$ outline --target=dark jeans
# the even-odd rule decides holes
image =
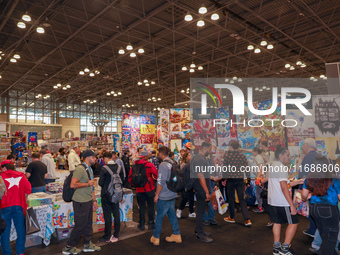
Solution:
[[[181,197],[182,199],[180,204],[179,209],[182,210],[184,209],[187,202],[189,202],[189,212],[192,213],[194,212],[194,193],[193,188],[192,190],[186,191],[183,190],[181,193]]]
[[[196,196],[196,233],[198,234],[202,234],[204,233],[203,224],[203,217],[207,204],[206,200],[205,202],[206,196],[204,193],[198,193],[197,191]]]
[[[118,238],[119,237],[120,225],[120,216],[119,203],[111,203],[107,198],[103,197],[102,198],[102,204],[105,226],[104,236],[109,237],[111,237],[112,219],[112,215],[113,213],[114,221],[114,237]]]
[[[307,230],[308,233],[314,235],[315,235],[316,230],[317,228],[316,224],[314,220],[311,216],[310,214],[308,217],[310,224]],[[310,207],[310,204],[308,200],[309,205]]]
[[[2,209],[1,212],[2,216],[6,223],[6,227],[4,231],[1,236],[1,243],[2,251],[4,255],[11,255],[12,251],[10,245],[10,233],[12,221],[12,218],[17,233],[16,246],[16,254],[23,254],[25,251],[26,232],[25,227],[25,219],[23,211],[23,208],[20,206],[10,206],[12,207],[7,207]]]
[[[321,255],[328,255],[337,254],[336,247],[339,229],[339,211],[337,207],[333,205],[325,204],[310,204],[310,214],[315,221],[318,230],[322,239],[321,250]]]
[[[139,223],[144,224],[145,222],[145,214],[146,202],[148,206],[148,222],[150,223],[154,223],[155,212],[154,207],[154,201],[155,191],[153,190],[154,191],[139,193],[137,193],[137,199],[139,207]]]
[[[243,180],[236,180],[228,179],[227,184],[227,190],[229,206],[230,218],[235,219],[235,188],[237,193],[242,212],[243,216],[246,220],[250,219],[246,203],[244,199],[244,189],[245,185]]]
[[[169,220],[172,227],[172,233],[175,235],[180,235],[180,231],[176,214],[175,209],[175,203],[176,199],[166,201],[166,200],[157,199],[159,200],[156,204],[156,209],[157,213],[155,223],[155,228],[153,234],[154,238],[160,238],[161,231],[162,229],[163,218],[167,215]]]
[[[71,233],[71,235],[67,245],[73,247],[77,245],[81,236],[83,235],[84,239],[84,244],[89,244],[92,238],[93,234],[92,224],[93,216],[93,202],[91,199],[91,201],[83,203],[73,201],[74,215],[75,226],[74,227]]]

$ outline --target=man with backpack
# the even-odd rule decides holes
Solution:
[[[105,152],[103,155],[103,160],[105,165],[101,168],[100,178],[98,184],[102,187],[101,192],[101,199],[104,217],[105,225],[104,235],[98,239],[100,241],[104,241],[109,243],[113,243],[118,241],[120,228],[120,217],[119,204],[123,197],[123,186],[122,182],[123,174],[123,170],[121,166],[114,162],[113,154],[110,152]],[[114,234],[111,236],[112,219],[111,214],[113,214],[114,218]]]
[[[167,242],[171,242],[182,243],[182,240],[178,223],[175,210],[175,202],[177,197],[177,193],[172,191],[168,188],[168,184],[170,180],[172,174],[173,166],[169,161],[169,157],[170,149],[164,146],[159,149],[159,155],[163,162],[160,164],[159,169],[157,183],[157,188],[154,200],[156,204],[156,212],[157,212],[155,224],[155,227],[152,238],[151,236],[150,242],[156,245],[160,245],[160,236],[162,228],[163,219],[165,215],[167,215],[171,225],[173,234],[169,237],[164,238]],[[173,179],[172,181],[177,181]]]
[[[156,151],[154,150],[153,149],[152,154],[150,160],[151,163],[158,169],[159,169],[160,162],[156,154]]]
[[[83,252],[92,252],[99,251],[102,249],[91,242],[93,234],[92,224],[93,220],[93,213],[97,208],[97,202],[95,196],[94,188],[93,171],[91,167],[96,161],[96,154],[92,150],[88,149],[82,153],[84,160],[83,164],[78,165],[72,173],[71,171],[72,176],[70,188],[75,190],[72,199],[74,211],[74,217],[75,225],[71,233],[69,241],[62,251],[63,254],[68,255],[76,255],[81,253],[82,250],[75,248],[83,234],[84,240],[84,245]],[[64,199],[65,187],[66,181],[65,180],[63,195]]]
[[[126,172],[126,177],[124,181],[123,182],[124,187],[127,188],[131,188],[129,184],[128,178],[128,174],[130,171],[130,151],[125,149],[124,154],[121,159],[122,159],[122,160],[124,164],[124,168]]]
[[[135,162],[130,171],[129,176],[129,180],[130,184],[136,187],[137,200],[139,207],[139,221],[138,228],[141,230],[145,230],[145,205],[147,202],[148,208],[148,230],[153,230],[155,227],[154,218],[155,214],[154,207],[155,187],[154,182],[154,178],[157,179],[158,175],[158,171],[156,167],[151,163],[147,161],[148,157],[148,152],[143,150],[140,154],[140,159]]]

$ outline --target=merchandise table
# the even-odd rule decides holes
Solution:
[[[33,208],[36,214],[40,227],[40,231],[31,235],[32,236],[42,237],[45,245],[49,245],[51,236],[55,231],[56,228],[69,228],[74,227],[74,216],[73,207],[72,203],[67,203],[63,201],[58,201],[48,205],[34,206]],[[132,221],[133,215],[133,195],[132,190],[124,189],[124,194],[123,199],[119,206],[120,208],[120,220],[124,222],[128,222]],[[93,214],[93,224],[104,224],[103,212],[100,195],[96,193],[96,197],[98,202],[98,206],[97,210]],[[13,221],[12,221],[10,241],[16,240],[17,236],[14,226]]]

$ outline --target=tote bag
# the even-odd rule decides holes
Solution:
[[[40,227],[36,216],[35,212],[32,207],[31,207],[26,210],[25,220],[26,234],[27,235],[32,234],[40,231]]]

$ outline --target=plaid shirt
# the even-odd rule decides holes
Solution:
[[[223,174],[227,177],[225,178],[231,178],[244,179],[245,175],[244,176],[244,172],[240,171],[241,166],[248,166],[248,162],[246,156],[242,154],[238,151],[229,151],[225,157],[224,160],[224,166],[225,166],[229,169],[229,165],[230,167],[230,172],[229,170]],[[236,168],[236,172],[232,171],[232,166],[235,166]],[[247,178],[250,178],[250,174],[251,173],[247,172],[246,173]]]

